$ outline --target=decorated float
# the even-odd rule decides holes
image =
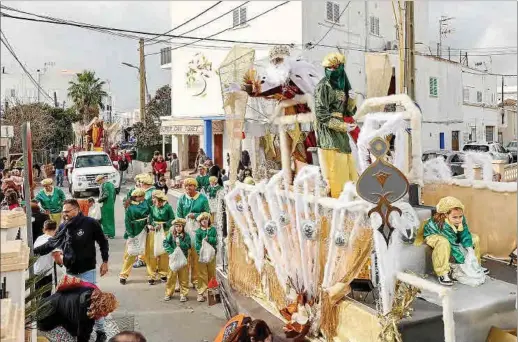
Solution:
[[[84,151],[102,151],[108,153],[114,161],[117,156],[117,136],[120,132],[120,124],[116,122],[117,123],[108,124],[97,117],[94,117],[88,124],[74,123],[72,127],[75,135],[74,144],[68,147],[68,164],[70,164],[75,152]]]
[[[229,315],[247,310],[238,298],[251,297],[262,309],[248,312],[252,315],[267,312],[280,320],[286,337],[298,340],[333,341],[485,341],[492,326],[507,329],[516,329],[516,286],[488,276],[475,255],[510,253],[515,247],[515,235],[510,232],[516,225],[516,183],[495,183],[486,175],[492,172],[487,167],[485,180],[475,180],[474,172],[468,172],[467,180],[454,179],[444,171],[445,164],[437,160],[432,172],[424,172],[421,156],[421,112],[406,94],[367,99],[356,109],[355,97],[344,71],[345,58],[340,54],[330,54],[320,67],[297,56],[286,47],[274,47],[267,61],[255,61],[255,51],[235,46],[219,70],[226,114],[227,131],[231,134],[230,177],[225,190],[226,233],[222,233],[223,267],[217,271]],[[474,241],[459,248],[464,264],[449,263],[449,255],[435,245],[433,250],[429,239],[433,226],[427,222],[437,213],[446,215],[463,207]],[[254,185],[235,180],[246,130],[255,134],[252,151]],[[504,205],[503,214],[485,212],[489,217],[480,217],[479,209],[489,205],[476,191],[492,191],[514,203]],[[437,255],[448,256],[441,261],[454,273],[439,274]],[[472,156],[466,164],[476,169],[486,164]],[[465,221],[452,227],[456,234],[466,227],[465,235],[470,234]],[[500,244],[499,252],[490,250],[491,238]],[[451,200],[439,200],[447,196],[457,196],[464,204]]]

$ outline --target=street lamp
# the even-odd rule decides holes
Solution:
[[[132,64],[125,62],[121,62],[122,65],[133,68],[137,69],[137,70],[140,74],[140,68]],[[150,95],[148,90],[147,81],[147,77],[144,77],[144,80],[148,102],[151,100]]]

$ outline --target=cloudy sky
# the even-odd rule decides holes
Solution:
[[[123,111],[138,108],[139,94],[137,71],[121,65],[121,61],[138,65],[138,41],[116,37],[79,28],[21,21],[2,18],[1,27],[20,59],[33,71],[43,67],[44,62],[55,62],[58,68],[79,71],[85,69],[94,70],[100,78],[110,80],[110,87],[116,99],[115,109]],[[480,49],[490,47],[517,47],[517,3],[513,1],[489,1],[485,2],[465,1],[430,2],[429,22],[430,28],[430,39],[436,42],[438,27],[437,20],[443,15],[455,17],[450,24],[456,31],[444,40],[444,45],[454,48],[470,49],[471,54],[486,54],[493,51]],[[157,1],[134,1],[92,2],[69,1],[2,1],[4,5],[34,13],[105,26],[155,32],[163,32],[171,28],[169,12],[170,3]],[[159,87],[170,82],[168,71],[160,69],[160,55],[146,57],[146,64],[149,90],[151,94]],[[493,55],[492,60],[493,73],[517,74],[517,55]],[[16,67],[14,60],[2,46],[1,53],[2,66]],[[148,47],[146,53],[158,51],[164,45],[159,44]],[[469,61],[485,61],[489,64],[489,56],[473,57]],[[516,78],[511,78],[505,83],[516,84]]]

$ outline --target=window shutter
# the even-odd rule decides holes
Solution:
[[[233,12],[233,27],[235,27],[239,25],[239,13],[240,15],[239,9],[235,9]]]
[[[335,3],[333,3],[333,15],[334,13],[333,20],[334,22],[338,23],[340,18],[340,8],[339,4]]]
[[[333,21],[333,3],[329,1],[327,2],[326,3],[326,19],[330,21]]]
[[[244,25],[247,21],[247,12],[246,7],[242,7],[238,10],[240,10],[240,19],[239,23],[240,25]]]

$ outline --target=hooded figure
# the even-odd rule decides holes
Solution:
[[[315,90],[315,101],[317,144],[319,148],[318,153],[323,176],[329,182],[332,197],[338,198],[346,182],[358,180],[358,176],[351,153],[349,133],[357,128],[356,124],[345,122],[350,121],[356,110],[356,102],[348,79],[345,70],[345,56],[338,53],[330,53],[324,60],[322,64],[325,69],[325,76],[318,84]]]

